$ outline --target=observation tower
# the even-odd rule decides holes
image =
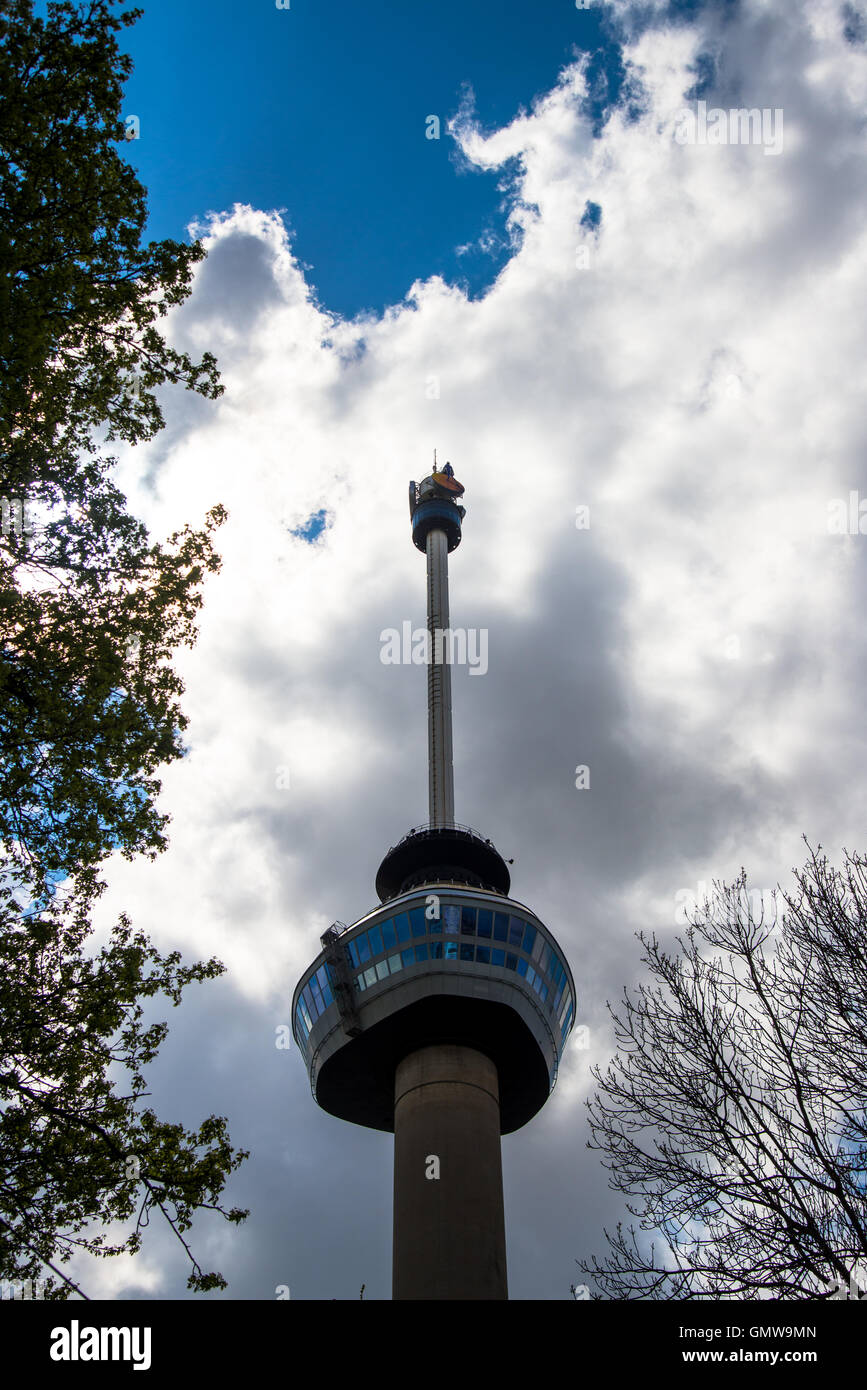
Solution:
[[[531,909],[511,897],[510,870],[490,840],[454,819],[449,607],[447,556],[461,544],[464,490],[448,464],[408,489],[413,542],[427,562],[429,822],[409,831],[383,858],[374,881],[380,904],[349,927],[337,921],[321,936],[322,951],[303,974],[292,997],[293,1032],[308,1069],[313,1096],[322,1108],[338,1118],[395,1134],[394,1179],[393,1299],[494,1300],[508,1298],[500,1138],[526,1124],[544,1106],[556,1079],[558,1062],[574,1021],[575,993],[571,970],[554,937]]]

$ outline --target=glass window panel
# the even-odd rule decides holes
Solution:
[[[384,949],[381,930],[378,923],[369,930],[367,934],[369,942],[371,955],[373,957],[380,955]]]
[[[512,953],[506,953],[505,963],[507,968],[511,970],[516,970],[518,962],[518,958]]]
[[[460,959],[463,961],[472,961],[474,957],[474,953],[475,949],[473,945],[462,943],[460,946]]]
[[[392,919],[387,919],[380,924],[382,930],[384,949],[389,950],[393,950],[396,944],[396,936],[394,927],[394,923]]]
[[[423,943],[415,947],[415,958],[417,962],[427,961],[428,957],[428,949],[427,944]]]
[[[479,945],[476,949],[476,959],[478,963],[489,964],[491,959],[491,952],[490,948]]]
[[[528,954],[533,950],[537,938],[537,934],[535,928],[527,922],[524,926],[522,945],[522,950]]]
[[[463,906],[461,910],[461,933],[465,935],[475,935],[476,917],[476,909],[468,906]]]
[[[505,942],[508,938],[508,915],[501,913],[495,913],[494,922],[494,938],[499,941]]]
[[[359,991],[363,991],[366,989],[366,985],[363,973],[362,973],[357,976],[355,981],[356,987]]]
[[[491,963],[498,966],[504,966],[505,962],[505,953],[502,949],[493,948],[491,952]]]
[[[558,1012],[559,1005],[561,1001],[563,992],[562,986],[560,986],[557,991],[552,1004],[552,1009],[555,1014]]]
[[[361,964],[358,954],[357,946],[355,940],[353,940],[348,943],[348,950],[353,966],[357,967]]]
[[[424,910],[420,907],[416,907],[411,909],[409,914],[410,918],[413,937],[424,937],[426,933],[426,923],[424,914]]]
[[[493,918],[493,914],[491,910],[487,909],[479,909],[477,919],[477,935],[486,938],[490,938],[492,934]]]
[[[446,933],[454,934],[458,932],[460,928],[460,909],[457,905],[451,904],[443,905],[442,914]]]
[[[309,1013],[302,1001],[299,1000],[299,1002],[296,1013],[300,1015],[306,1033],[309,1034],[312,1027],[312,1021],[310,1020]]]
[[[524,924],[520,919],[511,916],[510,921],[509,934],[508,938],[509,944],[514,945],[520,948],[523,936]]]
[[[395,917],[394,921],[396,933],[398,941],[404,943],[409,940],[410,932],[409,920],[406,913],[401,913]]]
[[[364,971],[364,978],[367,986],[369,987],[375,984],[377,980],[376,969],[372,966]]]
[[[389,966],[392,974],[396,973],[402,969],[402,964],[400,954],[393,954],[388,959]]]
[[[443,946],[442,942],[430,942],[430,959],[442,959],[443,955]]]
[[[415,957],[414,951],[412,947],[408,947],[401,952],[401,959],[404,966],[408,966],[414,963]]]
[[[378,961],[376,967],[376,973],[379,980],[385,979],[389,973],[388,960],[383,959]]]
[[[320,986],[325,1007],[330,1006],[334,1001],[328,976],[327,966],[323,965],[317,972],[317,977],[320,982]]]
[[[544,982],[540,982],[540,995],[543,1002],[547,1001],[548,993],[548,986]]]
[[[444,959],[457,959],[457,942],[444,942]]]
[[[365,933],[356,938],[358,949],[359,959],[359,963],[366,963],[370,958],[369,944],[366,933]]]
[[[526,976],[527,966],[527,962],[523,958],[519,957],[517,961],[517,970],[520,976]]]
[[[533,981],[533,987],[537,994],[541,994],[541,990],[542,982],[541,977],[537,974]]]
[[[541,958],[545,943],[541,933],[538,933],[534,944],[534,948],[532,951],[532,958],[541,962]]]
[[[430,935],[442,935],[443,927],[441,916],[433,920],[427,918],[428,931]]]
[[[314,1021],[318,1017],[318,1011],[310,991],[309,984],[303,989],[301,997],[306,1007],[309,1014]]]
[[[539,965],[541,970],[546,973],[549,971],[551,962],[551,954],[547,944],[544,944],[540,955],[539,956]]]
[[[531,966],[526,966],[526,976],[528,980],[528,983],[533,984],[536,977],[535,972]]]

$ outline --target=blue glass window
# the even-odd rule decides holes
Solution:
[[[301,997],[312,1020],[316,1020],[319,1012],[313,999],[308,985],[303,989]]]
[[[524,926],[522,946],[524,952],[529,954],[533,949],[537,935],[536,930],[531,924],[527,923]]]
[[[519,975],[524,976],[526,975],[527,967],[527,962],[523,958],[519,957],[517,961],[517,971]]]
[[[526,966],[525,969],[526,977],[529,984],[533,984],[536,978],[537,978],[532,966]]]
[[[377,980],[377,975],[374,967],[368,967],[364,972],[364,978],[367,986],[371,986],[375,984]]]
[[[415,958],[418,963],[428,959],[428,948],[426,943],[415,946]]]
[[[333,995],[331,989],[327,966],[324,964],[316,971],[316,976],[319,983],[325,1007],[330,1006],[333,1002]]]
[[[442,914],[446,933],[453,934],[457,933],[460,928],[460,908],[453,904],[443,905]]]
[[[561,984],[558,988],[552,1004],[552,1010],[556,1016],[563,993],[563,988]]]
[[[383,959],[378,961],[375,968],[378,979],[385,979],[389,973],[388,964],[387,960]]]
[[[437,917],[436,919],[427,921],[429,935],[441,935],[443,929],[441,917]]]
[[[491,952],[491,963],[498,966],[504,966],[505,962],[505,954],[503,950],[495,948],[493,948]]]
[[[318,984],[314,975],[310,980],[308,986],[312,1000],[315,1006],[317,1017],[324,1012],[325,1007]]]
[[[507,953],[505,961],[506,967],[511,970],[516,970],[518,962],[518,958],[512,953]]]
[[[443,955],[443,946],[442,942],[430,942],[430,955],[431,959],[442,959]]]
[[[424,937],[426,933],[426,923],[424,914],[424,910],[420,907],[416,907],[411,909],[409,914],[411,922],[412,932],[413,937]]]
[[[394,921],[397,937],[399,942],[405,942],[409,940],[410,932],[409,920],[406,913],[401,913],[395,917]]]
[[[474,957],[474,953],[475,947],[471,944],[466,944],[462,943],[460,947],[460,959],[463,961],[472,961]]]
[[[508,915],[501,913],[495,913],[494,922],[494,939],[499,941],[506,942],[508,938]]]
[[[461,911],[461,933],[464,935],[475,935],[476,917],[476,912],[475,908],[464,906]]]
[[[476,949],[476,959],[478,963],[490,964],[491,954],[490,948],[479,945]]]
[[[396,937],[394,927],[394,923],[392,919],[387,919],[381,923],[384,949],[391,950],[396,946]]]
[[[540,981],[540,995],[544,1003],[547,999],[548,995],[548,986],[542,981]]]
[[[366,963],[370,958],[369,944],[366,933],[356,938],[360,963]]]
[[[491,910],[487,909],[478,909],[477,932],[477,936],[485,938],[490,938],[492,934],[493,914]]]
[[[524,928],[524,924],[519,918],[511,917],[510,920],[509,935],[508,939],[510,944],[514,945],[520,948],[522,943]]]
[[[357,967],[361,964],[357,947],[355,940],[353,940],[348,943],[348,950],[353,966]]]
[[[369,930],[367,934],[372,958],[373,957],[380,955],[383,949],[382,933],[378,924]]]
[[[404,949],[401,953],[401,959],[404,966],[408,966],[414,963],[415,959],[414,949],[411,947]]]
[[[308,1035],[312,1027],[312,1021],[306,1006],[302,999],[299,1000],[298,1009],[301,1014]]]
[[[444,959],[457,959],[457,942],[444,942]]]
[[[399,954],[395,954],[388,957],[388,961],[391,973],[394,974],[401,970],[402,966],[401,958]]]

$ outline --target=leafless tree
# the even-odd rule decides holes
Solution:
[[[809,857],[791,894],[778,889],[776,921],[754,912],[744,870],[732,886],[714,883],[714,895],[694,915],[675,955],[640,934],[644,958],[656,983],[625,994],[621,1013],[610,1006],[619,1051],[605,1071],[596,1067],[597,1094],[588,1102],[593,1139],[589,1147],[604,1151],[613,1187],[634,1199],[626,1208],[639,1224],[604,1233],[610,1249],[604,1261],[578,1262],[603,1296],[617,1299],[818,1298],[860,1296],[867,1253],[867,859],[846,853],[842,873],[808,845]]]

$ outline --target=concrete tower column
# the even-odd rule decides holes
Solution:
[[[502,1300],[508,1298],[500,1137],[499,1085],[496,1065],[480,1051],[459,1045],[443,1044],[414,1050],[399,1063],[395,1073],[393,1291],[394,1300]]]
[[[431,645],[431,662],[428,668],[429,797],[429,819],[433,826],[451,826],[454,822],[454,796],[450,665],[445,660],[445,638],[436,639],[436,631],[445,632],[449,627],[448,564],[448,541],[445,531],[437,528],[429,531],[426,540],[427,572],[427,614]]]

